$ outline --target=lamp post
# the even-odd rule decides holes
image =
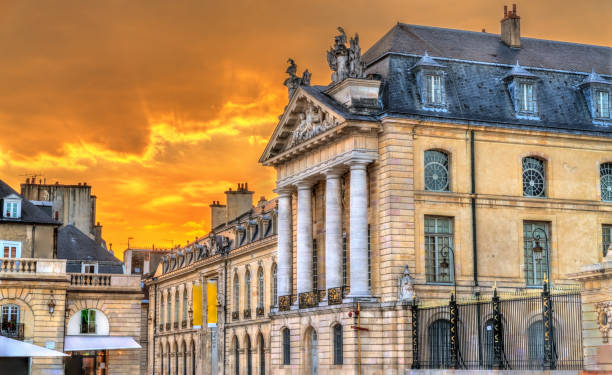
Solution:
[[[444,270],[448,270],[450,265],[449,262],[449,253],[452,257],[452,267],[453,265],[452,275],[454,286],[454,293],[456,297],[457,295],[456,287],[457,287],[455,267],[455,255],[453,250],[449,245],[444,245],[440,250],[440,255],[442,256],[442,260],[440,266],[443,270],[441,275],[445,276]]]
[[[548,251],[549,248],[548,243],[548,238],[547,234],[545,230],[541,228],[535,228],[532,232],[532,236],[533,240],[532,245],[532,253],[535,261],[540,263],[544,255],[544,250]],[[549,254],[546,254],[546,279],[550,281],[550,267]],[[545,248],[542,246],[541,241],[543,239],[545,243]]]

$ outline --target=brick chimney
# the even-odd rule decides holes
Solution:
[[[234,191],[230,188],[229,190],[225,192],[226,198],[227,211],[226,222],[229,222],[241,215],[252,209],[253,191],[248,191],[248,183],[238,183],[238,189]]]
[[[213,201],[210,206],[211,212],[211,230],[222,224],[226,223],[226,205],[222,205],[219,201]]]
[[[504,17],[501,21],[501,37],[502,41],[507,45],[512,48],[521,48],[520,33],[520,18],[517,14],[517,9],[516,4],[513,4],[512,11],[508,12],[507,6],[504,6]]]

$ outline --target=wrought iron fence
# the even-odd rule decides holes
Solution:
[[[413,368],[496,369],[529,370],[543,369],[578,370],[583,368],[583,358],[581,324],[581,306],[580,293],[575,290],[556,290],[551,292],[546,283],[541,293],[526,293],[522,295],[498,295],[496,289],[490,298],[478,297],[468,301],[456,301],[452,295],[448,304],[436,306],[425,306],[414,303],[411,307],[412,322]]]

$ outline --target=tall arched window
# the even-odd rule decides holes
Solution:
[[[235,373],[236,375],[240,375],[240,361],[239,342],[237,336],[234,336],[234,355]]]
[[[601,196],[601,200],[607,202],[612,202],[612,161],[607,163],[602,163],[600,166],[600,174]]]
[[[271,305],[276,307],[277,303],[278,295],[277,274],[277,265],[273,263],[272,270],[272,298]]]
[[[180,301],[178,288],[175,293],[174,318],[174,324],[175,328],[178,328],[179,317],[179,313]]]
[[[334,365],[343,365],[343,328],[341,324],[337,324],[333,326],[333,345]]]
[[[425,190],[432,191],[450,191],[449,159],[448,155],[444,152],[436,150],[426,150],[424,156],[424,166],[425,186]]]
[[[538,368],[542,368],[544,359],[544,327],[543,322],[540,320],[531,324],[528,329],[528,351],[529,367],[533,369]]]
[[[258,336],[259,356],[259,374],[266,374],[265,367],[266,369],[265,362],[265,346],[263,336],[261,333]]]
[[[171,296],[169,290],[168,293],[167,292],[165,300],[166,304],[166,317],[165,315],[166,322],[165,320],[166,326],[166,330],[170,329],[170,325],[172,317],[171,302]]]
[[[522,175],[523,183],[523,195],[527,197],[546,197],[546,183],[545,162],[539,158],[533,157],[524,157],[522,163],[523,171]]]
[[[494,326],[495,322],[492,318],[487,320],[483,328],[484,349],[485,353],[484,360],[485,358],[485,367],[488,369],[493,369],[495,365],[494,342]],[[502,326],[502,337],[503,335],[503,324]]]
[[[234,279],[234,312],[238,313],[239,311],[239,303],[240,291],[239,278],[238,274],[235,274]]]
[[[262,308],[263,310],[264,304],[264,275],[263,268],[260,267],[258,271],[258,292],[257,290],[258,298],[258,308]]]
[[[252,375],[253,371],[252,366],[252,357],[251,342],[250,337],[247,333],[246,338],[246,350],[247,370],[247,375]]]
[[[289,365],[291,361],[290,357],[291,353],[290,344],[290,332],[288,328],[284,328],[282,331],[282,355],[283,365]]]
[[[196,375],[196,357],[195,344],[193,340],[191,343],[191,373],[192,375]]]
[[[185,342],[183,340],[182,344],[182,348],[183,366],[183,375],[187,375],[187,347]]]
[[[186,327],[187,323],[188,315],[188,290],[186,286],[183,290],[183,311],[182,318],[183,322],[182,323],[183,327]]]
[[[250,310],[251,304],[251,279],[250,272],[251,271],[247,270],[245,276],[245,310]]]
[[[439,319],[432,323],[428,328],[429,350],[429,361],[430,368],[448,368],[450,364],[450,322],[445,319]]]
[[[164,374],[164,369],[165,371],[164,364],[164,348],[163,344],[160,344],[160,366],[162,373],[162,375]]]
[[[170,375],[171,373],[171,349],[170,344],[167,344],[166,347],[167,362],[166,369],[166,374]]]
[[[175,368],[174,373],[177,375],[179,374],[179,349],[179,342],[175,343],[175,354],[174,352],[175,358]]]

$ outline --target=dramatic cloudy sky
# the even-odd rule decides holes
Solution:
[[[259,166],[257,161],[286,102],[286,89],[282,86],[287,57],[295,58],[300,72],[308,66],[315,84],[328,84],[330,73],[324,57],[339,24],[351,34],[359,31],[364,51],[398,21],[410,23],[498,33],[504,2],[497,0],[435,0],[345,1],[313,0],[307,1],[201,0],[91,1],[1,0],[0,27],[0,177],[17,189],[25,173],[43,173],[48,182],[74,183],[86,181],[98,197],[98,218],[104,226],[104,236],[118,251],[126,247],[127,237],[134,237],[132,244],[166,246],[191,240],[209,230],[209,202],[223,199],[223,191],[241,181],[248,181],[256,196],[272,197],[274,170]],[[517,2],[524,36],[606,45],[612,41],[612,0],[525,0]]]

